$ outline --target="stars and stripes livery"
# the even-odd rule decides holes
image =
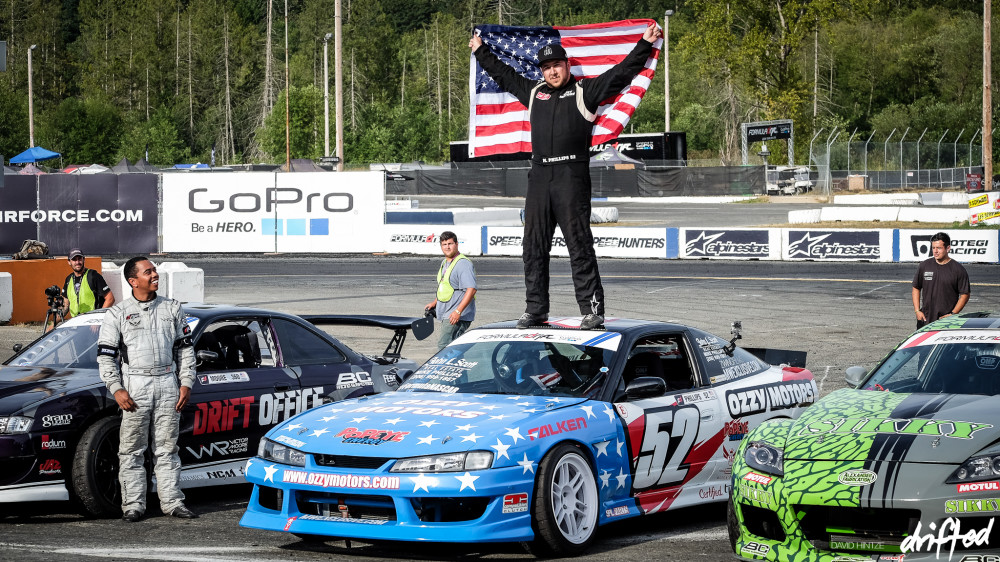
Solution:
[[[500,60],[531,80],[542,80],[536,54],[545,44],[560,44],[567,52],[572,74],[579,79],[596,77],[612,67],[628,55],[653,20],[641,19],[566,27],[522,27],[491,25],[476,26],[476,33]],[[502,90],[477,62],[470,54],[470,88],[469,157],[531,151],[531,135],[528,111],[514,96]],[[651,83],[663,40],[657,39],[643,70],[638,73],[629,85],[600,105],[592,132],[591,146],[601,144],[616,139],[630,119]]]

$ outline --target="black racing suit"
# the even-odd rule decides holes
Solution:
[[[565,239],[570,257],[576,297],[581,314],[604,314],[604,296],[590,229],[591,203],[591,183],[589,169],[590,142],[594,116],[601,102],[627,86],[644,65],[652,50],[652,44],[641,38],[629,55],[618,64],[595,78],[578,80],[574,76],[560,88],[553,89],[543,81],[534,81],[524,77],[498,59],[484,42],[474,53],[479,63],[500,86],[529,108],[532,146],[532,162],[525,205],[525,228],[522,244],[526,292],[526,312],[535,315],[549,315],[549,257],[555,226],[559,226]],[[582,101],[577,97],[582,90]]]

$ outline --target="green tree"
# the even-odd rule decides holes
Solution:
[[[72,97],[64,100],[52,111],[45,115],[38,133],[39,143],[47,143],[51,149],[61,153],[66,163],[84,164],[95,163],[110,165],[115,164],[115,158],[122,140],[124,131],[122,112],[106,98],[96,97],[85,100]]]
[[[292,86],[289,91],[290,105],[290,127],[291,133],[290,146],[291,158],[305,158],[318,159],[323,153],[323,140],[318,132],[322,130],[324,117],[322,91],[312,85],[301,87]],[[257,132],[257,137],[263,150],[276,162],[284,162],[286,153],[285,94],[282,90],[271,114],[266,118],[264,126]]]
[[[115,156],[116,162],[126,157],[133,163],[144,157],[148,148],[149,162],[155,165],[166,166],[186,161],[190,156],[189,150],[185,147],[169,109],[162,107],[155,111],[149,121],[132,118],[126,127],[126,132],[121,146]]]

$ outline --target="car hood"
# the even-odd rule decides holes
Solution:
[[[16,413],[39,401],[101,382],[99,371],[92,369],[73,369],[30,366],[2,366],[0,370],[0,414],[11,414]]]
[[[1000,437],[1000,417],[996,405],[996,397],[975,395],[935,394],[906,394],[864,390],[842,389],[832,393],[809,408],[792,424],[785,443],[784,454],[785,459],[814,460],[933,462],[960,463]]]
[[[550,437],[563,437],[602,419],[606,422],[612,418],[604,410],[612,411],[608,405],[579,398],[561,397],[452,394],[421,392],[391,392],[337,403],[312,409],[281,424],[268,433],[268,438],[310,453],[364,457],[389,457],[394,458],[475,450],[489,450],[503,438],[505,443],[522,444]]]

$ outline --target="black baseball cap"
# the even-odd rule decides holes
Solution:
[[[68,255],[68,259],[72,260],[74,258],[78,256],[83,256],[85,257],[82,251],[78,248],[72,248],[69,253]]]
[[[537,52],[538,63],[540,66],[543,62],[551,60],[569,60],[565,49],[558,44],[551,44],[543,47]]]

